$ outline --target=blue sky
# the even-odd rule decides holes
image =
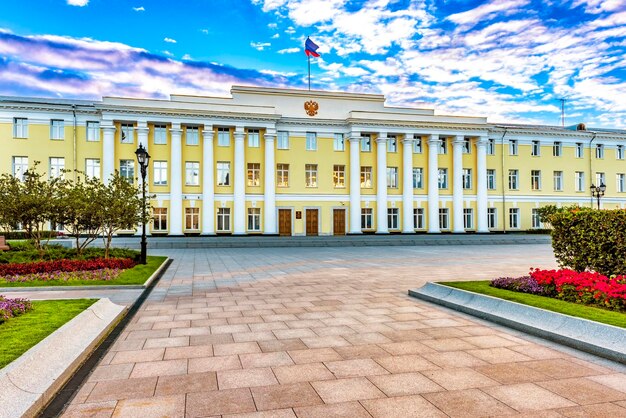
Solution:
[[[380,93],[386,94],[388,105],[436,108],[437,113],[487,116],[490,121],[560,125],[560,98],[566,98],[566,126],[585,121],[589,126],[626,128],[626,0],[496,0],[492,1],[454,0],[24,0],[3,2],[0,17],[0,94],[90,99],[112,96],[167,98],[172,93],[227,96],[232,84],[306,88],[307,61],[302,46],[307,35],[320,46],[321,58],[312,60],[312,87],[317,89]]]

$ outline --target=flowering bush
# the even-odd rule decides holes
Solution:
[[[56,272],[64,272],[85,271],[107,269],[126,269],[134,267],[136,264],[135,260],[123,258],[113,258],[105,259],[101,258],[90,260],[62,260],[48,261],[29,263],[18,263],[0,264],[0,276],[9,276]]]
[[[2,281],[13,283],[19,283],[37,281],[74,281],[78,280],[93,281],[101,280],[106,281],[114,280],[124,271],[116,268],[114,269],[110,269],[106,269],[64,272],[58,271],[51,272],[35,273],[17,275],[9,275],[0,277],[0,282]]]
[[[32,305],[30,301],[26,299],[11,299],[4,296],[0,294],[0,324],[9,319],[10,318],[15,317],[24,313],[32,309]]]
[[[498,288],[539,295],[544,295],[546,292],[544,286],[538,284],[536,280],[529,276],[524,276],[516,278],[508,277],[504,277],[492,280],[491,282],[491,286]]]

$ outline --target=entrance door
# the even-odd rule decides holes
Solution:
[[[291,236],[291,230],[292,232],[291,223],[291,210],[287,209],[278,209],[279,231],[279,236]]]
[[[333,235],[345,235],[345,210],[341,209],[333,209]]]
[[[318,209],[306,209],[306,236],[318,236]]]

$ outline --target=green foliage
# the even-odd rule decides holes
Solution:
[[[547,219],[553,226],[552,243],[556,259],[561,267],[580,271],[591,270],[609,276],[626,274],[626,210],[621,209],[611,210],[599,210],[577,208],[568,210],[562,210],[548,215]]]
[[[577,209],[580,210],[588,210],[588,208],[579,207],[578,205],[574,205],[558,207],[555,205],[547,205],[541,207],[537,209],[538,217],[539,215],[540,222],[545,223],[550,223],[549,217],[557,213],[565,212]]]
[[[76,249],[59,246],[49,245],[43,247],[42,251],[34,249],[32,245],[27,244],[22,251],[13,251],[13,246],[11,251],[4,252],[0,252],[0,264],[11,263],[24,263],[42,261],[49,261],[66,259],[71,260],[88,260],[92,259],[103,258],[106,251],[102,248],[85,248],[80,254]],[[138,261],[140,253],[130,249],[118,248],[114,248],[109,250],[109,256],[116,258],[128,258]]]

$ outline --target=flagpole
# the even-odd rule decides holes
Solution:
[[[310,60],[310,56],[311,55],[307,54],[308,62],[308,89],[310,92],[311,88],[311,77]]]

